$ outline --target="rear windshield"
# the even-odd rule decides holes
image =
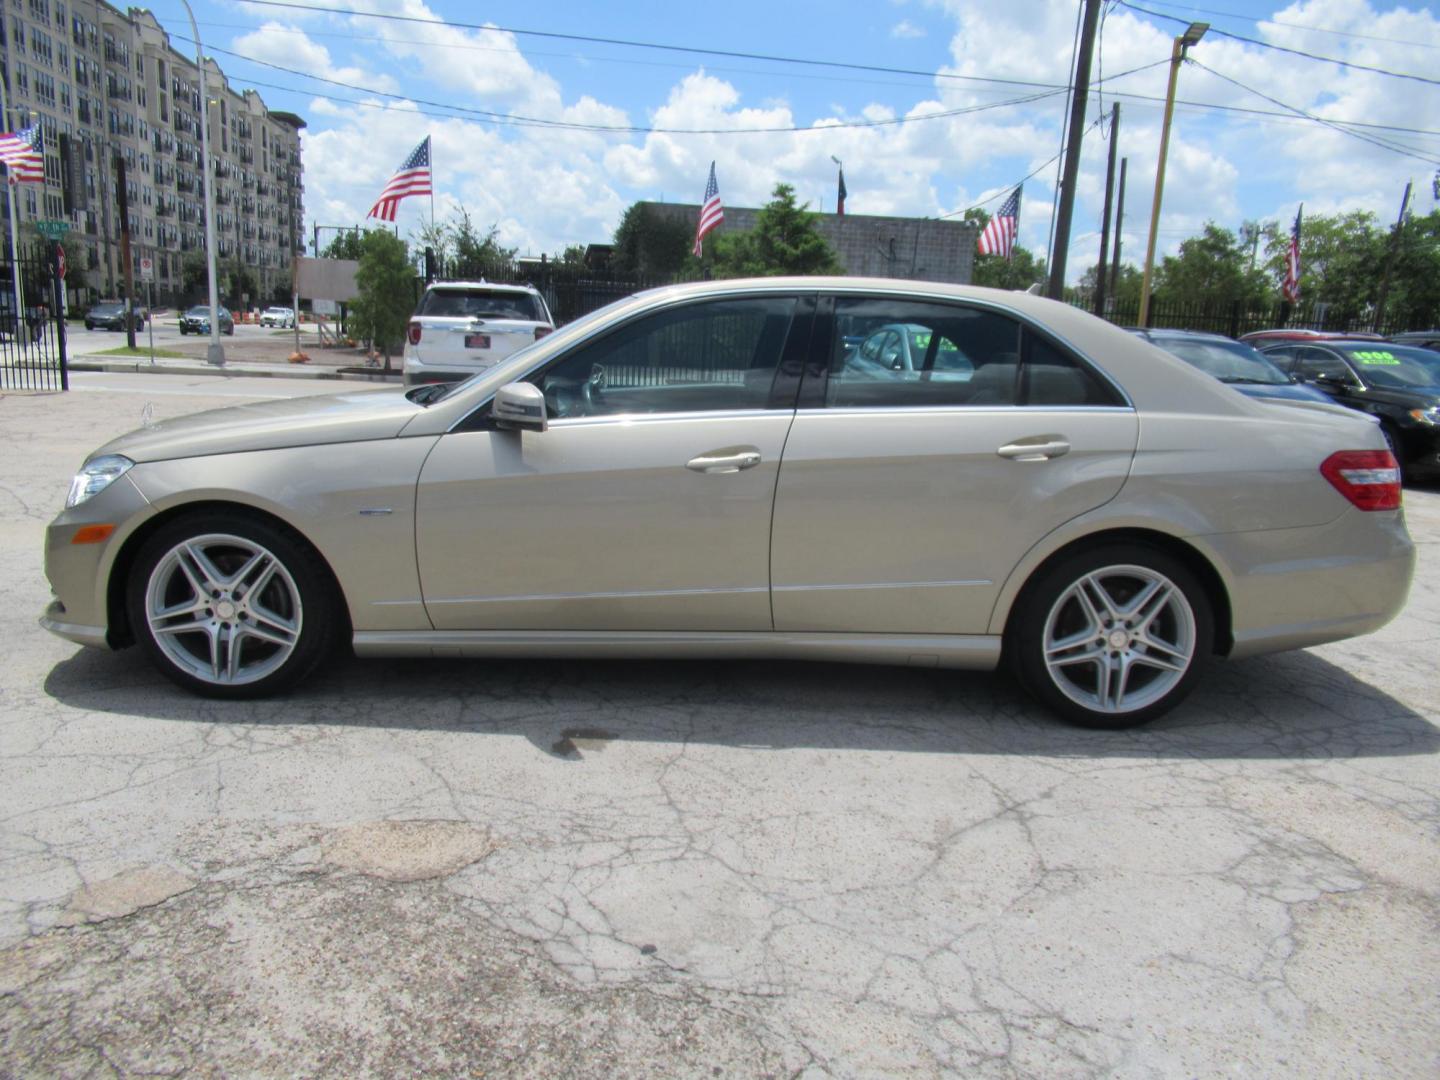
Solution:
[[[535,294],[467,289],[429,289],[422,299],[417,314],[422,316],[499,318],[542,322],[547,320]]]

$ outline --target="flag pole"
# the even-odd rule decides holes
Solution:
[[[15,184],[13,170],[13,166],[6,165],[6,184],[10,225],[10,243],[12,262],[12,280],[15,302],[15,342],[18,346],[22,340],[21,336],[24,319],[24,312],[20,265],[18,257],[18,235],[19,229],[18,206],[15,197]],[[5,80],[0,80],[0,128],[8,128],[9,122],[8,99],[5,87]]]

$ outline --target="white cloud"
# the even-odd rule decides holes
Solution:
[[[927,32],[924,28],[917,26],[907,19],[903,19],[891,27],[890,36],[897,39],[915,39],[925,37]]]
[[[395,81],[387,75],[368,71],[358,66],[348,66],[336,64],[327,48],[313,40],[304,30],[276,21],[268,21],[255,31],[232,40],[232,49],[246,57],[313,75],[330,80],[393,93],[398,87]]]

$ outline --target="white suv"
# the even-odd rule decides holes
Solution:
[[[553,331],[554,323],[543,296],[532,286],[455,281],[436,282],[428,286],[407,328],[404,356],[404,381],[406,386],[463,379],[496,365],[514,352]]]

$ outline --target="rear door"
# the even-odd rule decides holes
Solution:
[[[881,296],[840,296],[817,337],[824,359],[808,376],[786,446],[777,488],[772,553],[772,599],[776,630],[984,634],[999,590],[1022,555],[1052,529],[1114,497],[1128,474],[1139,434],[1136,414],[1113,385],[1057,343],[1005,313],[972,305]],[[874,364],[856,364],[842,341],[868,335],[881,324],[909,324],[926,349],[918,370],[876,371]]]

